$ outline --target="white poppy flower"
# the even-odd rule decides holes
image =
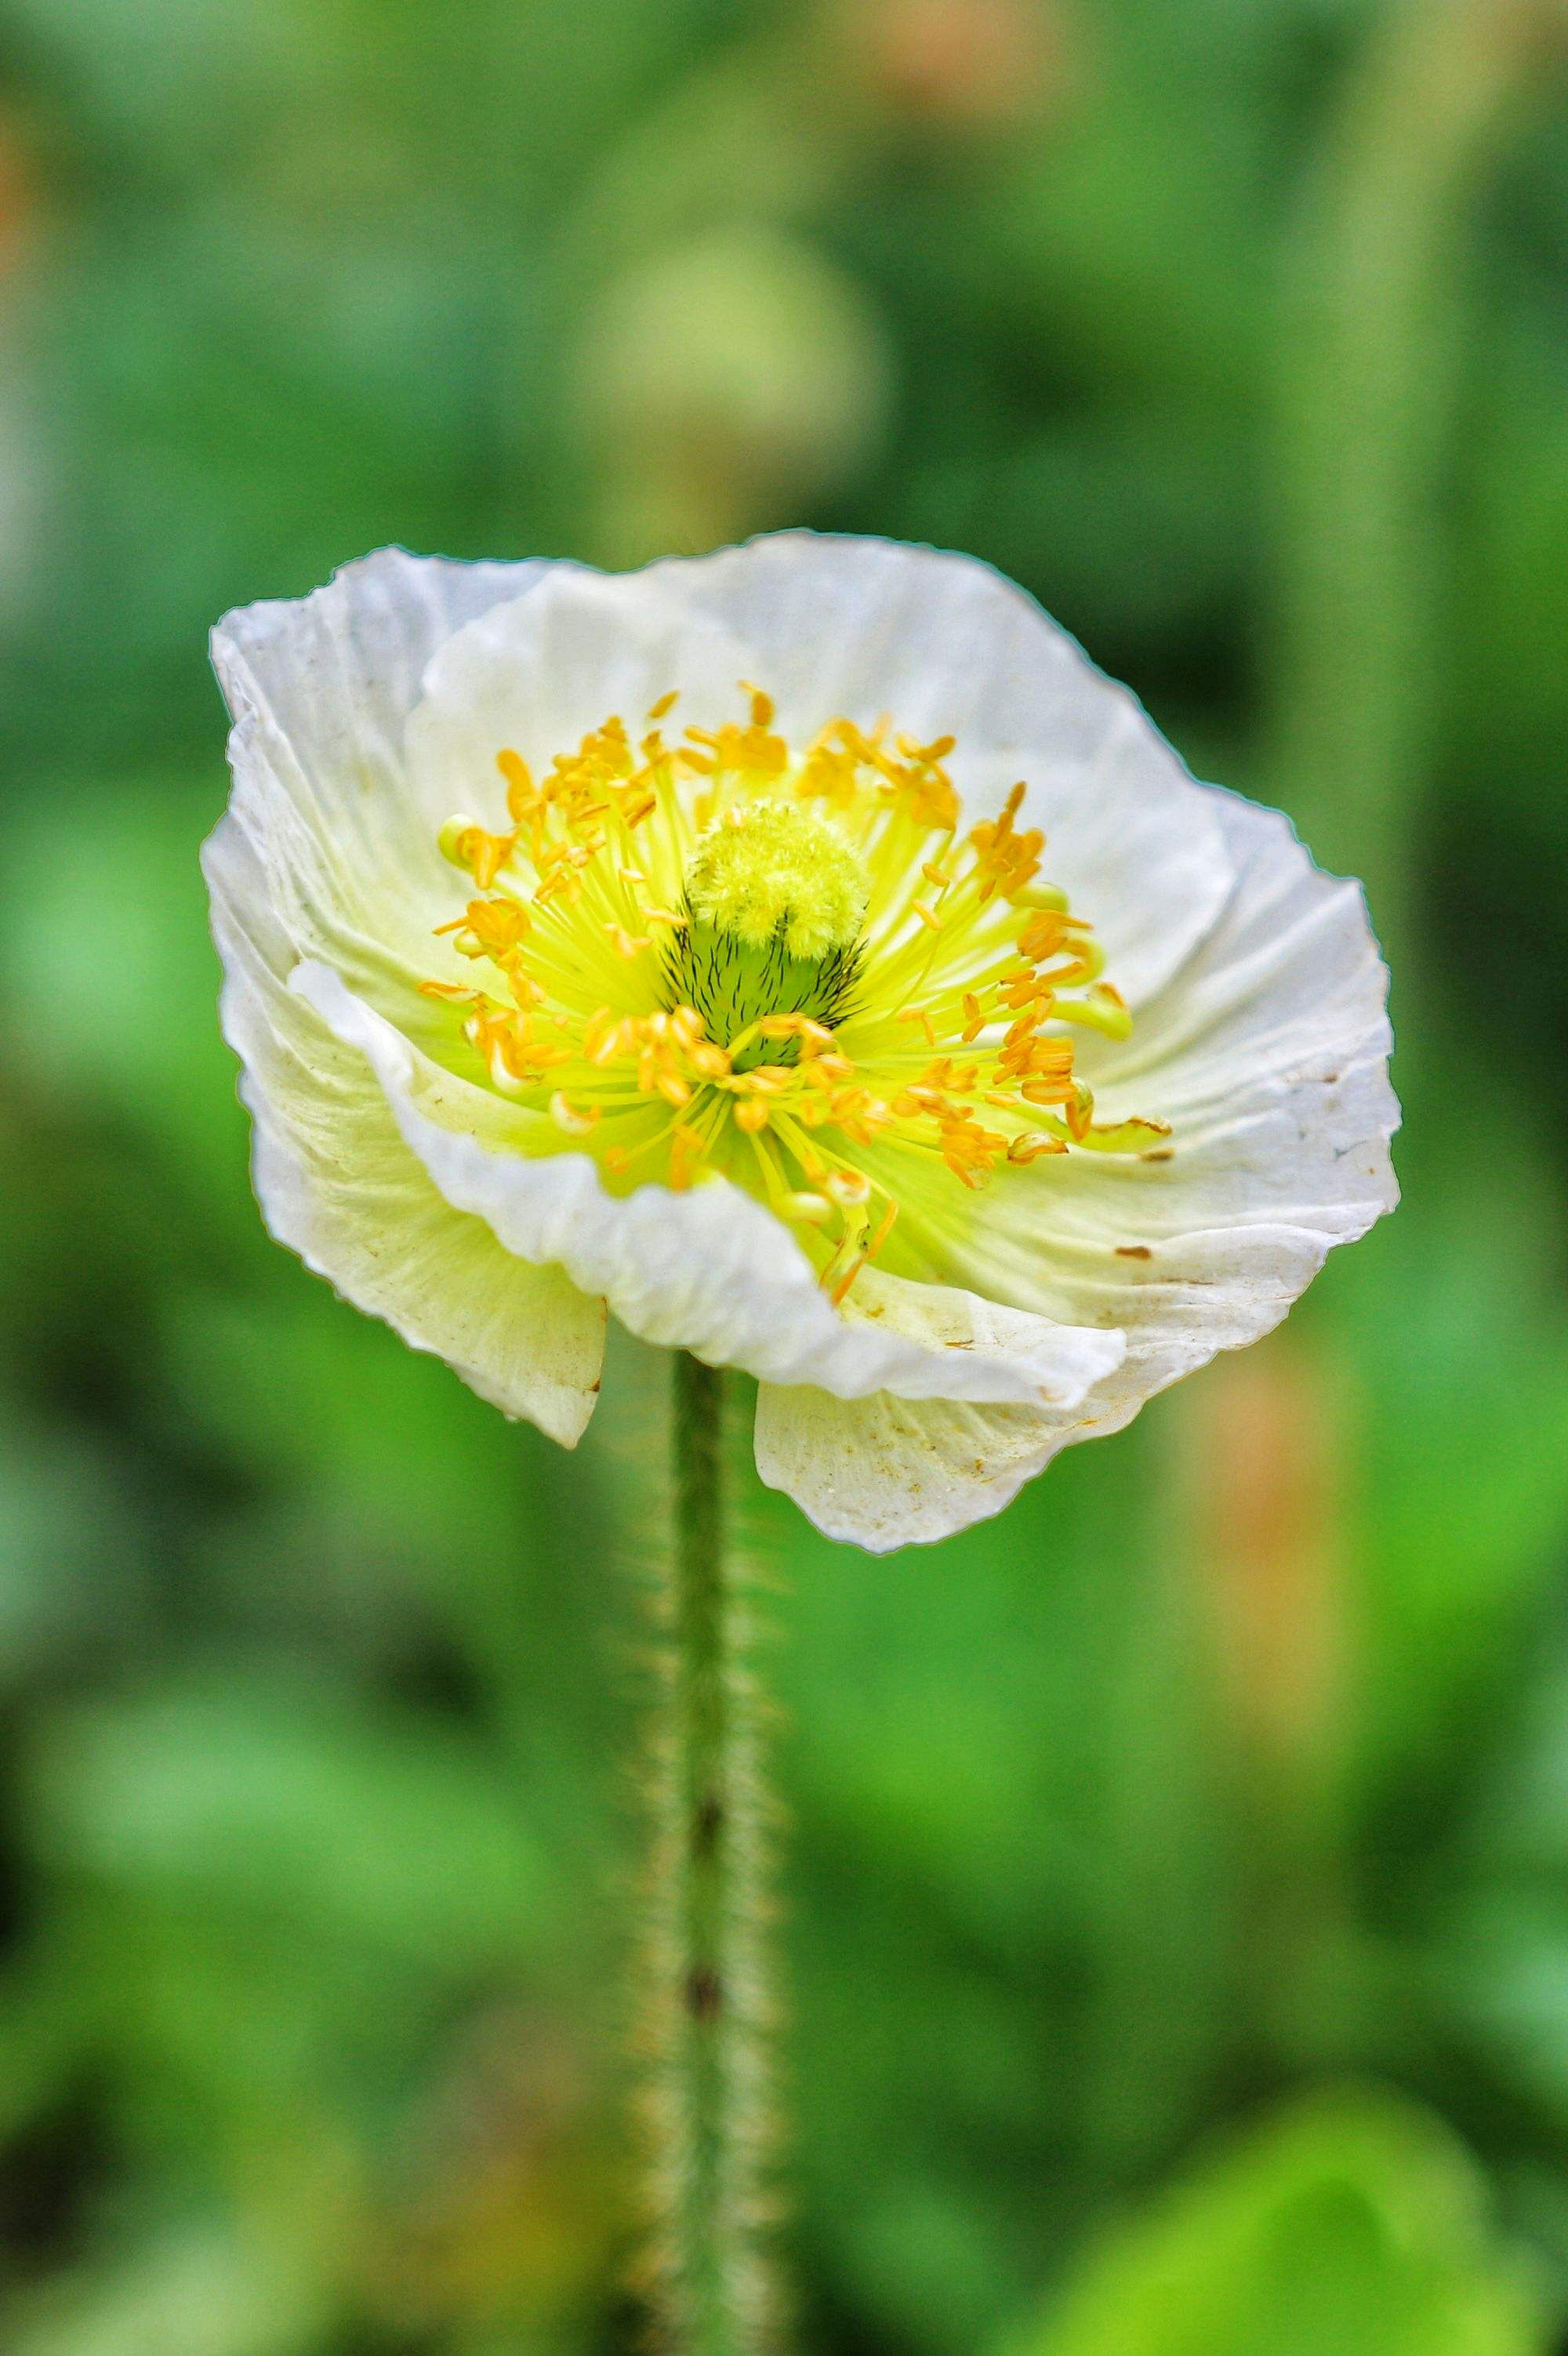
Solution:
[[[348,1298],[446,1359],[486,1398],[573,1445],[597,1394],[606,1307],[638,1334],[758,1378],[757,1465],[828,1533],[879,1549],[938,1537],[1000,1507],[1064,1445],[1123,1425],[1153,1392],[1276,1323],[1326,1257],[1393,1205],[1385,977],[1357,886],[1320,875],[1281,816],[1194,781],[1144,714],[1024,594],[979,562],[916,547],[793,532],[616,577],[562,562],[464,565],[383,551],[302,602],[253,605],[219,626],[214,659],[232,712],[233,798],[206,852],[230,1037],[253,1120],[255,1186],[271,1229]]]

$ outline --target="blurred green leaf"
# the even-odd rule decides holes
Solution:
[[[1163,2195],[1145,2216],[1090,2252],[1042,2326],[1008,2342],[1015,2356],[1531,2356],[1545,2346],[1539,2320],[1516,2270],[1488,2242],[1480,2182],[1466,2158],[1434,2120],[1380,2094],[1350,2094],[1288,2115]]]
[[[121,1704],[102,1704],[59,1718],[40,1747],[36,1771],[37,1835],[49,1868],[154,1899],[188,1899],[242,1920],[281,1917],[435,1966],[456,1978],[502,1967],[549,1925],[548,1887],[527,1826],[474,1746],[441,1724],[378,1712],[317,1682],[278,1684],[253,1669],[241,1695],[228,1679],[192,1677]]]
[[[294,2279],[275,2253],[249,2248],[220,2231],[170,2238],[85,2275],[63,2279],[48,2295],[23,2301],[9,2344],[12,2356],[301,2356],[318,2346],[329,2316],[317,2285]]]
[[[15,1414],[0,1427],[0,1687],[35,1676],[64,1656],[94,1655],[115,1630],[122,1638],[136,1626],[149,1600],[136,1557],[136,1528],[131,1504],[109,1467],[87,1446]]]

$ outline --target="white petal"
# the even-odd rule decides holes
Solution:
[[[294,962],[294,947],[269,904],[266,875],[248,838],[230,817],[207,844],[203,862],[212,895],[214,933],[226,970],[222,1002],[223,1030],[244,1066],[241,1092],[252,1118],[254,1184],[270,1229],[358,1307],[386,1319],[412,1346],[439,1354],[478,1392],[509,1415],[528,1418],[565,1446],[576,1443],[596,1403],[603,1349],[604,1304],[579,1292],[559,1269],[532,1267],[507,1254],[483,1222],[449,1206],[400,1137],[381,1092],[360,1055],[339,1044],[309,1005],[280,978]]]
[[[227,614],[211,635],[214,664],[235,717],[252,714],[286,741],[297,766],[302,810],[323,832],[351,841],[371,863],[385,858],[395,880],[410,837],[424,841],[452,810],[439,799],[419,806],[412,798],[404,755],[405,723],[421,697],[430,659],[456,632],[499,605],[516,604],[556,569],[548,561],[467,563],[418,557],[391,547],[342,568],[327,586],[299,600],[263,601]]]
[[[1098,1384],[1116,1370],[1125,1355],[1125,1337],[1117,1331],[1065,1324],[954,1287],[911,1281],[868,1266],[861,1270],[839,1313],[846,1323],[899,1339],[923,1355],[921,1380],[896,1387],[903,1398],[1014,1402],[1066,1413],[1078,1408]],[[1016,1378],[1005,1388],[975,1375],[976,1366],[1011,1369]]]
[[[616,576],[575,564],[559,563],[522,600],[498,605],[448,639],[432,662],[406,737],[411,774],[425,804],[484,812],[480,797],[495,793],[495,757],[501,747],[514,748],[537,773],[614,713],[638,740],[650,708],[673,688],[681,699],[667,725],[675,737],[688,721],[706,725],[743,718],[747,649],[717,621],[698,614],[669,589],[667,564]]]
[[[820,1387],[759,1386],[755,1443],[758,1472],[767,1484],[787,1491],[825,1534],[878,1551],[940,1538],[1004,1507],[1025,1482],[1071,1436],[1086,1398],[1122,1365],[1126,1344],[1119,1333],[1067,1326],[1009,1310],[955,1289],[909,1282],[869,1269],[862,1272],[845,1306],[856,1316],[941,1352],[1015,1354],[1035,1393],[1030,1402],[993,1404],[960,1390],[954,1362],[936,1396],[832,1398]]]
[[[1318,873],[1283,818],[1227,796],[1219,801],[1239,877],[1222,919],[1142,1020],[1130,1043],[1089,1056],[1101,1119],[1148,1113],[1172,1121],[1168,1160],[1075,1153],[1003,1173],[978,1201],[974,1227],[951,1255],[955,1271],[1022,1307],[1076,1323],[1126,1330],[1129,1355],[1091,1398],[1097,1430],[1125,1421],[1145,1397],[1223,1349],[1248,1344],[1279,1321],[1337,1243],[1361,1236],[1398,1198],[1388,1148],[1400,1114],[1388,1077],[1387,979],[1358,887]]]
[[[765,1483],[787,1493],[825,1535],[877,1552],[938,1540],[1002,1510],[1073,1433],[1069,1419],[1026,1407],[895,1398],[886,1393],[845,1403],[819,1390],[763,1386],[758,1390],[755,1441],[757,1469]]]
[[[620,1321],[643,1338],[782,1384],[811,1383],[843,1399],[886,1389],[906,1396],[1072,1404],[1121,1358],[1120,1335],[1078,1333],[954,1290],[907,1285],[864,1271],[853,1315],[835,1312],[788,1229],[748,1194],[723,1181],[680,1194],[652,1183],[619,1198],[606,1192],[589,1156],[567,1152],[530,1159],[522,1126],[510,1146],[498,1123],[536,1118],[497,1107],[489,1142],[475,1133],[465,1098],[482,1096],[440,1070],[323,966],[298,968],[293,985],[375,1070],[403,1138],[452,1205],[484,1219],[502,1244],[524,1261],[559,1262],[584,1290],[603,1294]]]
[[[213,661],[235,722],[229,746],[235,784],[230,809],[263,870],[268,895],[300,954],[324,957],[417,1031],[433,1020],[428,1003],[412,997],[415,980],[443,971],[450,954],[431,939],[432,927],[460,907],[464,892],[436,849],[436,830],[456,805],[435,794],[423,802],[405,759],[404,733],[431,659],[452,634],[496,604],[523,599],[552,570],[547,564],[460,564],[387,549],[341,570],[328,586],[299,601],[266,601],[228,615],[212,634]]]
[[[825,1532],[877,1550],[937,1538],[1001,1507],[1065,1445],[1124,1426],[1147,1398],[1219,1352],[1251,1342],[1283,1318],[1336,1243],[1359,1236],[1398,1199],[1387,1146],[1400,1117],[1388,1077],[1387,980],[1358,887],[1318,873],[1283,818],[1228,796],[1216,797],[1238,876],[1221,920],[1142,1019],[1131,1042],[1090,1056],[1101,1117],[1155,1113],[1175,1122],[1169,1162],[1076,1153],[1000,1173],[978,1201],[971,1237],[950,1255],[957,1272],[1004,1299],[1073,1327],[1125,1333],[1126,1354],[1073,1408],[1002,1408],[879,1398],[830,1404],[819,1391],[768,1389],[759,1394],[757,1450],[764,1479],[788,1491]]]
[[[758,1462],[831,1531],[879,1547],[939,1536],[1001,1505],[1060,1446],[1126,1421],[1153,1390],[1281,1317],[1335,1241],[1360,1233],[1392,1202],[1384,979],[1357,891],[1316,875],[1283,821],[1194,783],[1128,694],[1105,680],[1023,594],[972,561],[878,542],[790,535],[611,579],[571,566],[452,567],[384,552],[297,606],[256,606],[221,626],[214,649],[236,717],[232,813],[209,848],[229,1032],[246,1063],[261,1192],[272,1226],[351,1297],[453,1361],[485,1395],[569,1439],[583,1428],[597,1377],[602,1293],[633,1331],[759,1376]],[[731,1186],[609,1197],[585,1155],[535,1155],[540,1119],[443,1070],[419,1051],[436,1020],[412,983],[441,967],[429,931],[462,896],[434,847],[439,821],[467,803],[482,818],[502,744],[542,765],[616,708],[635,733],[649,702],[681,687],[680,723],[725,718],[742,675],[776,693],[784,731],[800,741],[841,710],[868,724],[886,710],[916,736],[959,733],[952,770],[972,814],[995,808],[1015,775],[1031,781],[1027,819],[1050,835],[1047,871],[1096,926],[1140,1020],[1131,1045],[1083,1045],[1101,1119],[1152,1112],[1174,1123],[1170,1160],[1074,1155],[999,1173],[950,1263],[969,1290],[907,1285],[866,1270],[838,1313],[785,1226]]]
[[[1231,878],[1214,792],[1197,784],[1128,690],[1109,680],[1023,590],[975,559],[880,540],[784,532],[702,559],[668,561],[636,577],[743,643],[751,675],[778,698],[780,730],[800,743],[840,712],[870,726],[881,713],[925,742],[950,732],[960,740],[949,766],[970,819],[995,812],[1015,779],[1029,785],[1023,822],[1046,830],[1045,871],[1100,933],[1112,979],[1135,1007],[1160,986],[1218,916]]]

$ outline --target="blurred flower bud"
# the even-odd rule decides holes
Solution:
[[[886,412],[889,371],[882,334],[854,283],[799,237],[758,225],[736,224],[666,250],[607,289],[585,321],[570,391],[588,446],[603,472],[605,554],[612,561],[633,562],[660,550],[702,549],[798,515],[803,505],[842,483],[875,444]]]
[[[1006,131],[1036,115],[1060,94],[1070,69],[1068,27],[1060,0],[848,0],[843,16],[843,32],[857,51],[863,74],[883,103],[929,126],[959,134]]]

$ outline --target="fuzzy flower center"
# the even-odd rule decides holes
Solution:
[[[798,1059],[799,1039],[771,1040],[756,1028],[765,1018],[795,1013],[828,1028],[843,1017],[861,964],[859,938],[871,893],[871,879],[859,854],[839,828],[799,804],[767,799],[733,808],[701,839],[685,870],[682,926],[672,929],[664,951],[663,1002],[673,1012],[690,1006],[703,1018],[705,1035],[731,1052],[732,1069],[753,1069],[770,1059],[790,1065]],[[752,1031],[751,1044],[736,1047],[738,1035]]]
[[[854,945],[865,915],[871,882],[860,855],[837,828],[800,805],[768,798],[736,808],[703,838],[686,869],[685,897],[692,917],[750,948],[766,948],[777,938],[781,950],[793,961],[816,963]]]
[[[455,817],[441,831],[442,851],[477,887],[462,915],[439,929],[475,976],[428,980],[425,993],[459,1010],[453,1052],[490,1086],[542,1115],[538,1150],[586,1150],[616,1192],[652,1179],[679,1190],[720,1175],[747,1188],[793,1226],[836,1300],[872,1258],[904,1274],[934,1275],[974,1193],[994,1180],[1070,1151],[1161,1152],[1165,1124],[1142,1119],[1104,1126],[1075,1066],[1075,1030],[1125,1035],[1131,1022],[1087,925],[1038,874],[1043,837],[1016,826],[1026,789],[1015,787],[1000,815],[961,832],[959,802],[944,765],[953,740],[924,744],[837,718],[799,751],[774,731],[771,699],[749,688],[749,721],[664,736],[672,694],[653,706],[638,743],[614,716],[537,780],[515,751],[499,752],[510,827]]]

